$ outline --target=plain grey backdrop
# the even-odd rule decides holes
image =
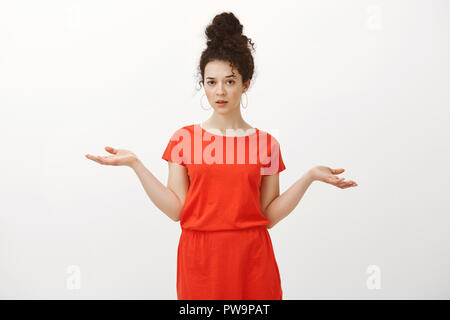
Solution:
[[[48,1],[0,1],[0,145],[1,149],[0,254],[0,299],[176,299],[176,263],[180,226],[158,210],[147,196],[133,170],[127,167],[103,166],[85,158],[84,154],[106,155],[105,145],[132,150],[162,183],[167,183],[168,166],[161,156],[173,132],[182,126],[205,121],[212,113],[201,109],[197,70],[200,55],[205,46],[204,29],[216,14],[231,10],[244,26],[244,33],[255,42],[255,75],[248,94],[248,108],[242,111],[245,121],[276,136],[287,169],[280,174],[280,192],[284,192],[315,164],[346,169],[342,176],[357,182],[359,187],[344,189],[315,181],[292,213],[269,231],[280,271],[284,299],[450,299],[449,176],[450,1],[403,0],[279,1]]]

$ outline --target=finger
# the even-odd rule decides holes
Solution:
[[[333,176],[332,181],[333,184],[337,184],[341,183],[346,179],[343,177]]]
[[[331,170],[333,174],[339,174],[345,171],[343,168],[339,168],[337,169],[333,169]]]
[[[350,187],[355,186],[355,182],[353,181],[346,181],[341,183],[337,186],[343,189]]]
[[[102,156],[95,156],[91,155],[87,155],[85,156],[89,158],[89,159],[101,164],[107,165],[111,163],[110,162],[106,157]]]
[[[342,181],[338,183],[335,185],[339,187],[344,187],[348,185],[350,183],[347,181]]]
[[[99,158],[97,156],[89,155],[91,154],[86,154],[86,156],[87,158],[96,162],[99,162]]]
[[[88,154],[86,154],[85,157],[91,160],[92,160],[96,161],[96,157],[92,155]]]
[[[348,187],[349,185],[349,183],[347,182],[342,182],[344,183],[340,183],[336,185],[338,187],[342,189],[344,189]]]
[[[101,164],[105,164],[104,157],[102,156],[97,156],[95,157],[97,162]]]
[[[354,187],[357,186],[352,183],[349,183],[349,184],[344,187],[345,188]]]
[[[347,182],[351,185],[349,186],[357,186],[357,183],[355,181],[351,180]]]
[[[116,154],[117,153],[117,149],[115,149],[109,146],[107,146],[106,145],[105,150],[113,154]]]

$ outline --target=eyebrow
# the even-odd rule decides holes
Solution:
[[[224,78],[227,78],[232,77],[236,78],[236,76],[234,75],[229,75]],[[216,79],[213,77],[208,77],[205,79]]]

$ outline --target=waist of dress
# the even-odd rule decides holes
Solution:
[[[200,229],[186,228],[182,227],[181,226],[182,232],[201,233],[205,233],[224,232],[233,232],[244,231],[263,230],[267,230],[267,225],[262,225],[260,226],[255,226],[243,228],[234,228],[224,229],[206,230]]]

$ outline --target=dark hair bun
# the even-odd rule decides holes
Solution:
[[[248,38],[242,34],[243,26],[233,13],[229,12],[224,12],[220,14],[215,16],[211,24],[206,27],[205,33],[207,37],[207,46],[220,47],[236,50],[239,47],[247,47]]]
[[[237,35],[241,35],[242,33],[243,27],[233,13],[225,12],[216,16],[215,16],[211,24],[207,27],[205,32],[208,39],[212,41],[217,40],[222,40],[227,37]]]
[[[251,39],[242,33],[244,27],[232,12],[222,12],[214,17],[211,23],[206,27],[205,31],[207,48],[202,52],[198,69],[201,76],[199,83],[201,86],[204,82],[204,74],[206,65],[211,61],[228,61],[233,69],[236,68],[242,77],[242,83],[247,83],[248,80],[252,79],[254,71],[254,62],[251,50],[254,50],[254,44]]]

